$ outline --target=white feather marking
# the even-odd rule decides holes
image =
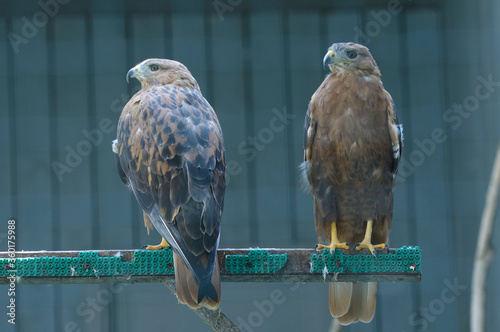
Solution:
[[[325,196],[328,196],[330,193],[332,189],[329,185],[325,191]]]
[[[400,150],[399,141],[395,142],[392,142],[393,157],[394,159],[398,159],[399,158]],[[394,131],[395,132],[397,137],[400,137],[401,133],[401,131],[399,127],[400,126],[393,123],[392,123],[390,127],[392,131]],[[394,144],[395,143],[397,144]]]
[[[395,146],[396,145],[392,144],[393,156],[394,159],[397,159],[399,156],[399,144]]]
[[[328,270],[327,266],[325,266],[322,272],[324,280],[325,282],[326,280],[326,278],[328,274]]]
[[[347,108],[346,113],[347,116],[353,117],[353,114],[351,109],[349,108]]]
[[[383,174],[381,169],[380,168],[376,168],[372,173],[372,177],[375,178],[380,178],[382,174]]]
[[[112,141],[112,151],[116,154],[120,153],[119,152],[118,145],[118,140],[116,139]]]
[[[311,137],[311,136],[313,132],[313,129],[310,125],[307,131],[307,134],[308,138]]]

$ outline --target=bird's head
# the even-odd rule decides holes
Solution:
[[[152,58],[143,61],[128,71],[126,78],[128,83],[130,78],[135,78],[139,80],[143,89],[153,85],[167,85],[171,84],[183,87],[187,87],[197,89],[199,90],[199,86],[194,78],[187,68],[181,63],[173,60]]]
[[[375,75],[380,76],[380,71],[375,61],[371,55],[367,47],[351,42],[346,43],[335,43],[330,46],[323,60],[324,67],[328,67],[332,73],[339,72],[360,72],[364,75]]]

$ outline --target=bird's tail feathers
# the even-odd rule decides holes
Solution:
[[[204,306],[213,310],[217,309],[220,303],[221,294],[219,266],[216,259],[213,272],[210,279],[208,277],[206,282],[204,281],[200,287],[195,278],[187,266],[183,262],[181,258],[174,252],[173,256],[174,260],[175,276],[177,295],[179,302],[187,305],[192,308],[196,309]]]
[[[219,268],[218,263],[216,258],[215,261],[206,265],[213,264],[213,269],[211,273],[207,273],[200,283],[198,292],[198,296],[197,300],[200,304],[205,297],[213,300],[218,303],[219,295],[213,284],[214,277],[214,273],[219,273]],[[220,276],[218,277],[216,276],[215,280],[220,280]]]
[[[367,323],[372,320],[375,312],[376,304],[376,282],[360,283],[330,283],[330,292],[329,296],[330,306],[330,311],[332,316],[336,317],[340,324],[347,325],[360,321]],[[346,285],[341,284],[350,284],[350,286]]]
[[[353,286],[352,282],[334,282],[329,284],[329,302],[330,312],[332,316],[337,317],[343,316],[349,309],[351,301],[352,291]]]

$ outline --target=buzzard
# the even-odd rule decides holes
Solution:
[[[353,43],[335,43],[329,49],[323,60],[330,72],[311,98],[305,119],[304,146],[303,180],[311,189],[314,201],[314,220],[319,242],[325,237],[329,245],[318,244],[318,249],[352,249],[352,243],[357,251],[366,247],[373,255],[376,248],[386,248],[393,215],[393,190],[403,142],[402,127],[398,120],[393,100],[382,84],[380,70],[366,47]],[[363,283],[335,282],[330,284],[329,291],[330,312],[341,324],[346,325],[359,321],[370,322],[374,315],[376,303],[376,282]]]
[[[119,174],[124,183],[129,186],[143,210],[145,225],[148,231],[154,226],[163,238],[160,246],[147,246],[147,249],[161,249],[169,245],[173,249],[176,286],[178,300],[193,308],[205,307],[216,309],[220,302],[220,279],[217,255],[225,188],[225,152],[221,127],[213,109],[203,96],[195,79],[184,65],[176,61],[164,59],[147,59],[127,72],[127,80],[133,76],[141,82],[141,89],[131,98],[122,111],[117,128],[117,138],[113,143],[112,147],[117,156],[117,165]]]

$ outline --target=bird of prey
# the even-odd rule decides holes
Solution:
[[[329,49],[323,60],[324,66],[329,68],[330,72],[311,98],[305,119],[304,138],[304,162],[301,166],[304,183],[311,189],[314,202],[314,220],[319,242],[325,237],[329,245],[318,244],[319,249],[351,249],[354,243],[357,250],[367,248],[373,255],[376,248],[386,248],[393,215],[393,192],[398,165],[401,156],[403,136],[392,98],[382,84],[380,70],[366,47],[353,43],[335,43]],[[330,284],[329,291],[330,312],[341,324],[346,325],[359,321],[370,322],[374,315],[376,303],[376,282],[364,283],[335,282]]]
[[[143,210],[145,225],[148,231],[154,226],[163,238],[161,245],[149,247],[145,249],[161,249],[169,245],[173,250],[176,286],[178,300],[193,308],[203,306],[215,310],[220,302],[220,279],[217,255],[225,188],[225,153],[222,132],[216,113],[203,96],[195,79],[184,65],[176,61],[164,59],[148,59],[128,71],[127,78],[138,78],[142,88],[131,98],[122,111],[117,128],[117,138],[113,143],[112,147],[117,156],[117,165],[119,174],[124,183],[129,186]]]

